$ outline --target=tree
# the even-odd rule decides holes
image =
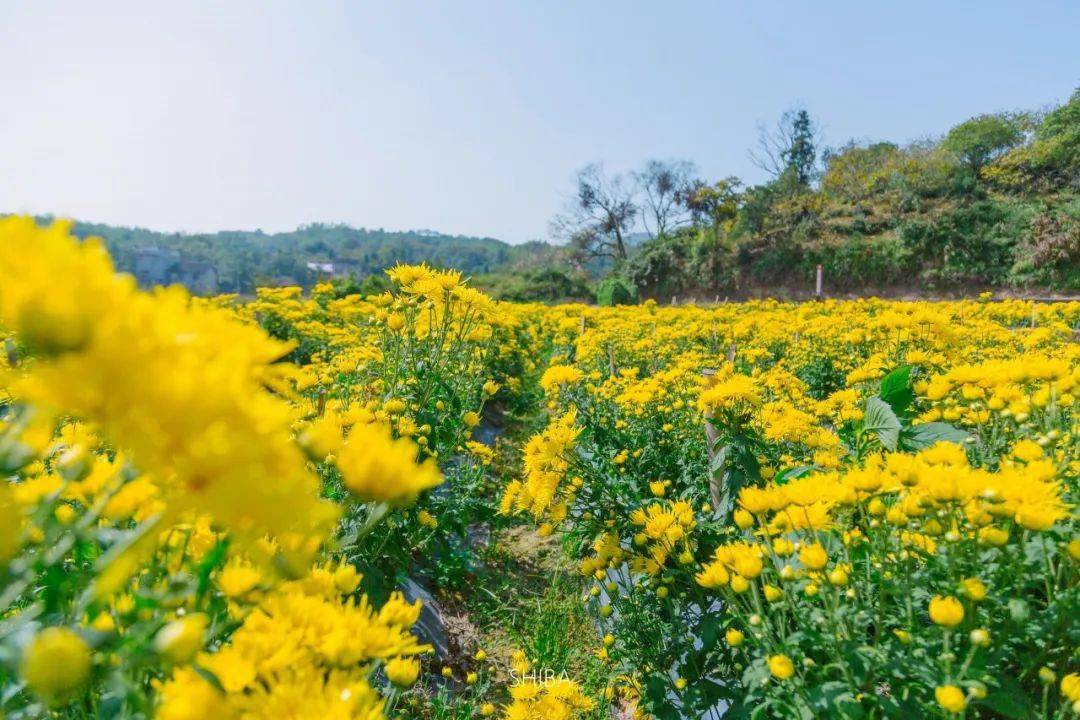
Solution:
[[[530,301],[537,300],[554,302],[570,298],[586,298],[591,295],[591,291],[583,276],[571,274],[564,269],[555,267],[549,267],[536,270],[528,275],[526,287],[529,296],[522,299]]]
[[[759,124],[758,148],[750,152],[751,161],[775,180],[789,176],[799,188],[807,188],[815,177],[820,130],[817,124],[803,107],[786,111],[782,116],[774,129],[769,129]]]
[[[741,182],[737,177],[732,176],[716,181],[712,186],[699,181],[688,190],[685,203],[695,222],[699,224],[707,223],[712,230],[714,237],[719,238],[722,227],[732,224],[738,214],[742,199],[739,189]]]
[[[816,138],[818,131],[806,110],[798,110],[792,124],[792,141],[786,156],[789,170],[793,171],[799,184],[803,186],[808,186],[813,178],[815,173],[817,158],[816,154],[817,146]]]
[[[895,174],[901,152],[895,144],[888,142],[861,144],[852,141],[836,150],[826,152],[824,160],[825,169],[821,181],[822,191],[858,205],[868,198],[885,190]]]
[[[689,221],[690,213],[685,201],[688,193],[694,185],[695,168],[693,164],[684,160],[649,160],[641,171],[635,173],[634,177],[644,197],[642,216],[642,223],[652,239],[668,234]]]
[[[952,128],[947,134],[943,144],[945,149],[955,154],[962,163],[977,177],[981,169],[987,164],[1021,143],[1024,138],[1021,121],[1018,116],[1007,114],[985,114],[968,120]]]
[[[626,276],[640,290],[649,295],[662,298],[683,292],[693,277],[693,268],[690,261],[695,237],[693,229],[685,229],[671,234],[658,236],[645,242],[627,265]]]
[[[1045,117],[1036,132],[1036,137],[1041,140],[1047,140],[1064,135],[1075,137],[1080,134],[1080,87],[1073,92],[1067,103],[1050,111]]]
[[[551,232],[555,237],[568,240],[578,256],[586,258],[604,257],[623,262],[627,256],[625,236],[632,228],[639,212],[633,187],[620,175],[608,177],[600,163],[593,163],[579,171],[576,178],[577,190],[566,210],[552,221]]]
[[[1065,188],[1080,188],[1080,90],[1076,90],[1067,103],[1048,112],[1034,130],[1032,142],[1025,145],[1020,145],[981,169],[980,176],[1000,187],[1015,191],[1046,191]]]

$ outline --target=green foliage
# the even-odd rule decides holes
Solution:
[[[825,354],[813,356],[805,365],[795,370],[795,375],[808,385],[808,394],[816,400],[822,400],[838,390],[842,389],[846,383],[846,372],[834,362],[832,358]]]
[[[526,262],[530,264],[537,258],[554,256],[556,249],[541,243],[530,244],[525,251],[492,238],[445,235],[428,231],[397,232],[326,224],[307,225],[290,232],[268,234],[261,231],[234,231],[209,234],[162,233],[140,228],[129,228],[79,222],[74,224],[72,233],[79,237],[97,236],[103,239],[119,269],[129,272],[134,270],[137,251],[151,247],[175,251],[184,259],[209,263],[217,273],[219,291],[251,293],[256,286],[292,284],[308,287],[320,279],[320,274],[308,268],[307,262],[333,263],[343,275],[361,278],[382,273],[384,269],[400,263],[415,264],[423,262],[436,267],[452,267],[467,275],[489,272],[520,261],[524,252]]]
[[[901,228],[900,233],[904,242],[911,251],[922,259],[922,272],[924,279],[951,282],[974,282],[1002,284],[1007,280],[1016,247],[1030,223],[1031,209],[1022,205],[991,200],[958,206],[931,221],[920,221],[907,224]]]
[[[592,293],[584,273],[553,266],[549,266],[518,273],[495,273],[474,277],[474,284],[496,299],[523,302],[553,302],[583,300],[591,297]]]
[[[896,169],[903,155],[899,147],[892,143],[884,142],[863,145],[853,142],[826,156],[826,169],[822,177],[821,188],[823,192],[853,203],[859,203],[870,197],[887,191],[895,182]]]
[[[878,397],[897,415],[902,415],[906,414],[914,399],[914,394],[910,386],[910,381],[912,368],[907,364],[892,371],[883,378],[881,383]]]
[[[850,429],[842,432],[852,452],[860,457],[879,448],[891,451],[917,452],[941,441],[963,443],[970,437],[967,432],[947,423],[935,422],[912,424],[915,395],[911,387],[912,367],[906,365],[895,369],[882,379],[878,395],[867,398],[863,418]]]
[[[823,244],[809,252],[801,270],[803,277],[812,277],[815,264],[822,264],[830,287],[842,290],[881,286],[900,285],[911,280],[913,268],[913,253],[895,234],[886,233],[880,235],[867,237],[856,235],[841,239],[838,243]]]
[[[1080,188],[1080,97],[1079,93],[1037,122],[1033,114],[980,115],[957,126],[941,141],[921,141],[903,147],[890,142],[851,143],[823,153],[824,169],[818,188],[804,184],[784,161],[773,181],[738,192],[738,180],[728,179],[711,186],[699,182],[687,201],[697,227],[675,237],[657,238],[642,245],[628,263],[628,274],[646,296],[735,294],[758,287],[771,294],[778,287],[810,292],[816,265],[823,265],[827,293],[916,286],[927,287],[1039,285],[1071,290],[1080,286],[1080,226],[1076,188]],[[792,115],[787,119],[784,148],[792,148]]]
[[[737,261],[741,276],[756,284],[779,284],[799,276],[794,270],[805,265],[804,247],[790,235],[780,235],[772,238],[766,237],[755,237],[739,243],[737,250]]]
[[[638,300],[638,294],[636,286],[624,278],[619,276],[612,275],[605,278],[598,287],[596,296],[598,305],[608,306],[636,304]]]
[[[794,176],[795,180],[799,185],[808,186],[812,179],[817,158],[817,149],[815,143],[815,131],[808,112],[804,109],[800,109],[795,114],[792,124],[792,137],[790,147],[784,152],[784,159],[787,163],[788,169]]]
[[[1043,192],[1060,189],[1080,187],[1080,90],[1077,90],[1066,104],[1048,113],[1034,133],[1034,138],[1031,143],[1017,148],[982,170],[981,176],[997,187],[1014,192]]]
[[[878,397],[872,397],[867,399],[862,428],[863,432],[874,434],[883,448],[895,451],[899,443],[900,434],[902,427],[899,419],[887,402]]]
[[[378,295],[389,291],[392,284],[386,274],[370,274],[359,283],[359,292],[363,295]]]
[[[718,236],[722,228],[729,227],[738,215],[741,198],[738,189],[741,184],[738,178],[732,176],[717,181],[711,185],[700,183],[690,189],[686,199],[687,207],[698,222],[705,222],[710,225],[714,236]]]
[[[690,260],[694,282],[700,288],[716,289],[733,287],[737,280],[737,270],[732,245],[727,238],[707,233],[700,233],[692,244]]]
[[[1016,146],[1023,140],[1022,119],[1016,116],[1004,114],[987,114],[970,119],[951,129],[947,135],[943,144],[945,149],[956,154],[975,176],[984,165]]]
[[[634,287],[643,287],[662,298],[668,298],[684,291],[689,284],[693,282],[692,266],[696,234],[691,232],[678,232],[670,236],[659,236],[653,240],[644,243],[628,264],[626,271],[627,278]]]
[[[1012,269],[1012,275],[1026,284],[1052,285],[1073,290],[1080,289],[1080,199],[1056,214],[1051,212],[1040,214],[1032,218],[1029,230],[1024,238],[1023,251]]]

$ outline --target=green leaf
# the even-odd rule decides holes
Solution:
[[[914,400],[914,395],[909,386],[910,375],[912,369],[910,365],[904,365],[892,371],[882,380],[879,393],[879,397],[892,408],[895,414],[900,415],[904,414]]]
[[[749,484],[746,474],[737,467],[730,467],[723,474],[716,505],[716,510],[722,517],[726,517],[734,511],[737,497],[742,488]]]
[[[789,481],[806,475],[816,469],[814,465],[801,465],[781,471],[774,476],[772,482],[777,485],[783,485]]]
[[[864,430],[868,432],[875,432],[882,446],[889,450],[896,450],[898,445],[902,426],[891,406],[879,397],[870,397],[867,401],[863,424]]]
[[[219,678],[211,671],[199,665],[195,664],[190,667],[201,677],[201,678],[210,684],[221,693],[225,692]]]
[[[213,572],[221,563],[225,556],[228,549],[228,539],[224,540],[219,540],[203,558],[200,562],[197,569],[197,584],[196,597],[199,602],[203,598],[210,587],[210,577]]]
[[[1013,720],[1033,720],[1040,716],[1036,709],[1031,703],[1023,687],[1013,679],[1003,675],[997,681],[1000,687],[991,690],[982,703],[996,713]]]
[[[102,696],[97,704],[96,717],[102,720],[119,717],[123,714],[124,708],[124,698],[118,694],[113,693]]]
[[[970,436],[967,432],[947,423],[937,422],[932,422],[904,428],[901,433],[900,446],[906,450],[917,451],[931,446],[938,442],[943,441],[957,443],[962,443]]]
[[[747,485],[761,483],[760,466],[752,445],[744,436],[735,436],[731,441],[718,449],[710,461],[710,498],[717,512],[723,517],[734,511],[734,503],[740,491]]]
[[[645,680],[645,696],[654,703],[659,704],[663,703],[666,699],[668,687],[663,678],[657,675],[652,675]]]
[[[731,688],[714,681],[706,679],[698,679],[693,684],[688,694],[696,695],[698,700],[698,707],[710,708],[716,705],[720,700],[730,698],[732,693]]]
[[[701,641],[703,648],[712,648],[718,641],[725,624],[720,615],[710,613],[705,615],[699,623],[697,629],[697,635]]]
[[[823,716],[827,717],[836,714],[838,710],[842,710],[845,717],[851,717],[851,711],[858,707],[847,683],[838,681],[829,681],[810,687],[807,691],[807,698],[814,707]]]
[[[721,507],[724,501],[724,478],[726,474],[726,469],[730,445],[724,445],[715,451],[713,455],[710,459],[710,488],[710,499],[716,509],[722,512]]]

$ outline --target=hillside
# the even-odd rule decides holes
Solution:
[[[910,143],[852,141],[839,147],[820,149],[813,121],[804,109],[784,115],[773,148],[772,180],[746,188],[733,176],[711,183],[688,178],[681,198],[689,219],[628,252],[619,274],[645,297],[804,294],[812,287],[816,264],[823,266],[828,292],[895,293],[910,289],[935,294],[986,288],[1032,291],[1080,292],[1080,94],[1079,90],[1063,104],[1048,110],[977,115],[948,130],[939,138]],[[592,234],[593,245],[609,241],[601,232]],[[641,187],[641,194],[657,190],[655,185]]]
[[[512,267],[523,270],[554,254],[554,247],[535,241],[519,248],[493,238],[451,235],[425,230],[394,231],[325,224],[310,224],[289,232],[225,231],[213,233],[166,233],[146,229],[75,221],[72,233],[81,238],[96,236],[103,239],[120,270],[137,273],[145,284],[154,284],[154,268],[166,279],[192,285],[185,279],[212,271],[216,291],[250,293],[256,286],[296,284],[307,287],[321,278],[350,276],[362,279],[399,263],[420,263],[457,269],[467,275],[478,275]]]

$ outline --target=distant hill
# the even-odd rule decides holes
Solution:
[[[72,231],[79,237],[96,236],[102,238],[119,269],[136,274],[144,285],[178,282],[200,292],[252,292],[257,286],[297,284],[306,287],[327,276],[354,276],[361,279],[398,263],[421,263],[460,270],[467,275],[487,274],[510,268],[525,270],[554,261],[561,249],[537,240],[517,247],[493,238],[443,234],[430,230],[395,231],[351,227],[343,224],[308,224],[293,231],[269,234],[261,231],[222,231],[214,233],[166,233],[140,228],[76,222]]]

